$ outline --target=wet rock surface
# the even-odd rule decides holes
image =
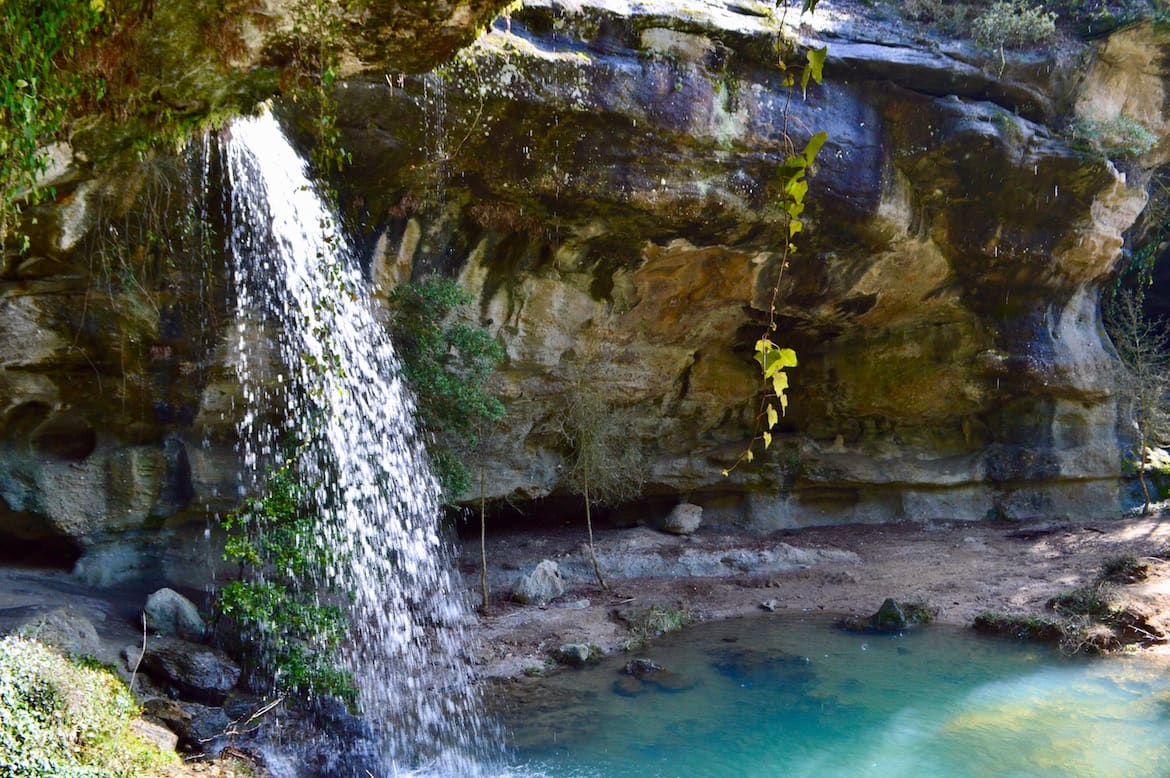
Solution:
[[[221,704],[240,679],[241,668],[225,654],[213,648],[173,638],[157,637],[147,641],[145,651],[135,645],[124,649],[127,663],[134,666],[139,665],[159,683],[172,688],[185,698],[215,705]]]

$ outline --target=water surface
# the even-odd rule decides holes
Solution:
[[[636,680],[620,672],[629,655],[586,670],[563,673],[541,681],[528,700],[507,713],[519,774],[610,777],[629,776],[818,776],[1170,776],[1170,665],[1159,657],[1066,658],[1051,649],[982,637],[964,629],[935,625],[892,637],[843,633],[820,615],[802,618],[772,616],[703,625],[660,641],[641,652],[671,672]]]

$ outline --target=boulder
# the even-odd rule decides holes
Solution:
[[[680,503],[673,508],[664,521],[662,529],[666,532],[679,535],[691,535],[699,528],[702,522],[702,506],[690,503]]]
[[[142,702],[142,715],[149,720],[163,725],[180,737],[185,736],[190,726],[191,714],[177,701],[164,697],[153,697]]]
[[[217,752],[220,748],[219,740],[226,737],[233,723],[222,708],[193,703],[183,703],[182,707],[189,716],[185,732],[180,736],[184,746],[206,752]]]
[[[178,744],[178,735],[165,726],[143,718],[136,718],[131,721],[131,730],[142,739],[153,744],[163,751],[174,751]]]
[[[16,630],[16,634],[39,641],[71,657],[89,656],[98,658],[103,652],[103,645],[92,622],[86,617],[72,608],[66,606],[54,609],[31,619]]]
[[[198,641],[203,638],[206,628],[196,606],[189,599],[169,588],[162,588],[151,594],[147,599],[144,614],[148,628],[165,637],[174,637],[191,641]]]
[[[560,664],[572,667],[582,667],[601,660],[603,654],[602,650],[589,644],[571,643],[562,645],[551,653],[553,658]]]
[[[141,668],[157,681],[174,689],[185,698],[195,701],[219,705],[239,680],[241,668],[222,652],[212,648],[173,638],[156,638],[148,641],[145,653],[141,654]],[[135,645],[123,650],[127,663],[132,667],[137,664],[141,649]]]
[[[936,609],[920,601],[898,601],[892,598],[886,598],[875,613],[867,617],[853,616],[840,619],[836,624],[847,631],[858,632],[896,633],[915,626],[930,623],[936,615]]]
[[[513,597],[518,601],[525,604],[544,605],[563,594],[565,590],[564,582],[556,562],[547,559],[541,561],[532,571],[518,580],[513,588]]]

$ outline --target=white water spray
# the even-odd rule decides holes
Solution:
[[[423,763],[440,775],[478,775],[485,743],[496,741],[484,731],[463,650],[467,605],[447,570],[452,556],[438,535],[439,494],[413,427],[413,404],[403,384],[389,336],[371,311],[364,282],[331,214],[306,176],[305,163],[288,142],[274,117],[266,113],[232,123],[223,143],[224,158],[231,185],[231,240],[238,308],[239,367],[248,405],[240,432],[245,463],[255,487],[289,435],[301,444],[300,475],[324,510],[316,536],[304,542],[323,544],[338,562],[324,583],[350,596],[351,632],[340,659],[356,676],[362,711],[380,737],[383,774],[392,775]]]

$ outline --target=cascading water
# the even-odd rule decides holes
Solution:
[[[305,165],[270,113],[233,122],[223,141],[223,155],[231,186],[231,240],[238,308],[239,367],[248,404],[240,430],[245,466],[254,487],[279,455],[282,438],[293,437],[301,447],[298,476],[314,490],[314,502],[323,510],[317,533],[303,542],[322,544],[338,562],[324,573],[326,587],[348,594],[351,631],[340,660],[356,677],[362,712],[379,734],[381,768],[389,776],[425,763],[427,771],[445,775],[479,774],[486,744],[498,741],[485,731],[462,652],[468,608],[448,573],[449,551],[438,534],[438,490],[413,427],[413,404],[403,384],[390,339],[370,308],[363,280],[332,215],[306,176]]]

